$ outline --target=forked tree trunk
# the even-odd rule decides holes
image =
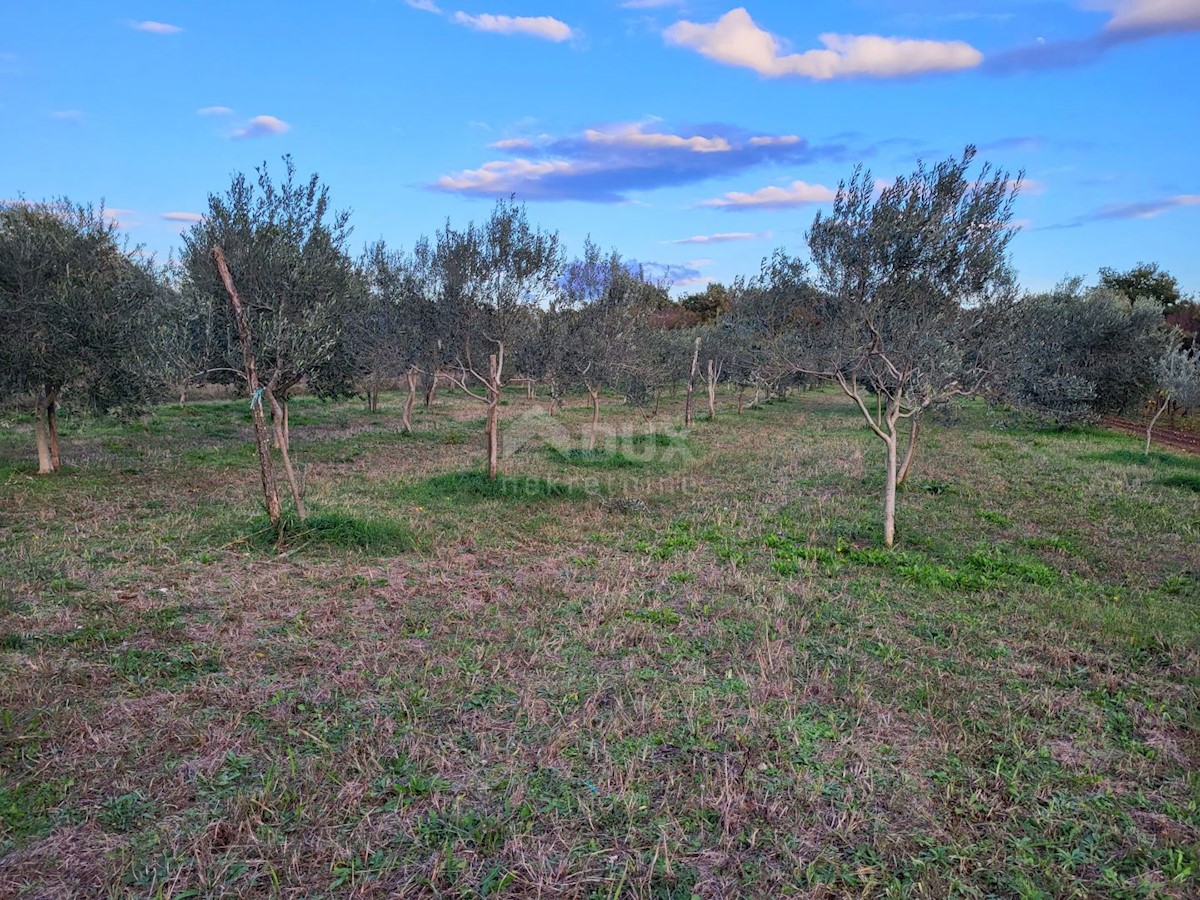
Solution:
[[[402,421],[402,427],[405,433],[411,433],[412,429],[412,414],[415,403],[417,391],[417,372],[415,368],[409,368],[406,374],[408,389],[408,394],[403,408]]]
[[[52,462],[48,432],[47,399],[45,389],[40,387],[37,393],[34,423],[39,465],[38,470],[39,475],[51,474],[55,471]]]
[[[271,404],[274,426],[284,468],[297,515],[300,520],[304,520],[307,515],[303,497],[303,489],[299,482],[290,459],[289,444],[287,433],[287,410],[286,401],[281,403],[269,388],[265,392]]]
[[[591,451],[595,449],[598,429],[599,411],[599,389],[588,385],[586,387],[590,400],[592,411],[592,419],[588,445],[588,450]]]
[[[698,357],[701,344],[701,338],[697,337],[695,341],[693,358],[690,369],[686,392],[684,422],[686,428],[692,426],[692,401],[694,392],[695,382],[698,371]]]
[[[262,404],[263,389],[260,385],[252,345],[249,323],[221,248],[214,245],[211,253],[224,286],[230,298],[242,347],[245,373],[251,394],[251,406],[264,500],[269,520],[278,529],[281,517],[281,507],[270,454],[270,440]]]
[[[1170,395],[1168,394],[1161,405],[1155,413],[1147,427],[1144,454],[1148,456],[1151,448],[1152,430],[1158,419],[1167,408],[1171,401]]]
[[[902,485],[905,484],[910,473],[920,432],[920,420],[919,416],[914,415],[911,422],[910,429],[910,436],[904,459],[900,467],[898,478],[898,484]]]
[[[57,425],[57,405],[58,391],[54,389],[47,392],[46,416],[50,455],[52,468],[56,472],[61,470],[61,455],[59,437]]]

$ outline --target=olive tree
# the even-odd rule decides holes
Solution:
[[[279,449],[298,516],[304,517],[303,493],[290,460],[287,410],[289,393],[307,378],[329,392],[342,392],[350,379],[349,356],[344,341],[345,324],[357,286],[353,262],[346,249],[350,234],[349,213],[331,211],[328,187],[315,175],[300,181],[291,157],[284,157],[284,178],[275,180],[265,164],[257,168],[254,181],[237,172],[225,194],[210,194],[205,218],[183,235],[182,263],[185,289],[209,302],[217,326],[225,332],[221,358],[210,360],[210,366],[236,372],[249,385],[252,407],[261,412],[264,403],[270,407],[275,446]],[[250,359],[260,382],[250,385]],[[268,513],[277,519],[268,495]],[[223,272],[216,250],[226,263]]]
[[[590,400],[592,415],[588,449],[594,449],[599,425],[599,397],[602,389],[616,387],[627,378],[635,334],[641,321],[638,315],[644,281],[640,269],[630,269],[615,250],[605,254],[589,238],[585,243],[582,256],[568,264],[564,277],[562,318],[563,325],[564,355],[572,369],[573,378],[584,387]]]
[[[1156,369],[1157,378],[1162,400],[1147,426],[1144,452],[1149,455],[1153,427],[1171,402],[1175,402],[1186,408],[1200,407],[1200,354],[1173,346],[1165,352],[1158,362]]]
[[[976,390],[992,369],[988,354],[978,352],[974,335],[991,304],[1010,296],[1014,282],[1008,254],[1012,205],[1021,181],[987,164],[972,174],[975,147],[967,147],[963,154],[899,177],[880,191],[870,172],[860,167],[838,189],[831,213],[818,213],[808,233],[808,244],[825,303],[797,326],[804,340],[797,346],[799,370],[832,378],[852,401],[886,449],[883,530],[885,546],[894,545],[900,435],[904,422],[915,426],[930,405]]]
[[[1166,347],[1169,335],[1159,305],[1145,298],[1130,304],[1124,295],[1104,287],[1084,288],[1079,278],[1064,281],[1052,292],[1024,296],[1014,309],[1014,335],[1003,397],[1063,426],[1138,407],[1153,393],[1157,384],[1156,366]]]
[[[162,276],[152,262],[127,245],[102,206],[80,205],[65,199],[47,203],[12,202],[0,204],[0,393],[31,396],[40,475],[60,470],[61,458],[56,409],[66,394],[81,406],[103,412],[142,403],[159,387],[154,376],[152,341],[167,306]]]
[[[439,362],[444,361],[454,373],[454,384],[487,407],[485,426],[488,478],[496,478],[499,460],[499,407],[505,379],[505,354],[536,321],[535,310],[547,304],[558,289],[564,261],[557,233],[540,229],[530,223],[524,206],[511,199],[498,201],[487,221],[480,226],[472,222],[462,231],[448,224],[435,236],[433,260],[433,295],[438,333],[436,344]]]

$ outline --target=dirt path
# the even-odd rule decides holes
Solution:
[[[1154,427],[1152,434],[1152,445],[1164,446],[1177,450],[1200,455],[1200,435],[1166,428]],[[1108,428],[1144,438],[1146,431],[1146,426],[1129,419],[1113,416],[1105,416],[1100,423]]]

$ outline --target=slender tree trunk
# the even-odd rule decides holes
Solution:
[[[1146,438],[1144,450],[1144,454],[1148,456],[1151,448],[1152,430],[1158,419],[1167,408],[1171,401],[1170,395],[1167,396],[1152,418],[1146,430]]]
[[[654,392],[654,399],[653,416],[657,417],[659,412],[661,397],[661,389],[659,389]]]
[[[919,415],[914,415],[911,421],[909,441],[903,462],[902,462],[898,476],[898,484],[902,485],[905,484],[910,473],[914,458],[916,448],[920,431],[920,420]]]
[[[695,341],[693,359],[691,364],[686,393],[684,423],[686,427],[690,427],[692,423],[692,402],[696,377],[698,372],[698,357],[701,344],[701,338],[697,337]]]
[[[533,379],[531,378],[526,381],[527,399],[531,401],[535,399],[535,387]]]
[[[44,388],[39,388],[36,400],[34,423],[39,465],[38,470],[39,475],[51,474],[55,471],[53,466],[48,435],[47,408],[47,398]]]
[[[272,391],[268,389],[265,393],[271,405],[277,443],[281,452],[282,461],[297,515],[300,520],[304,520],[307,514],[303,498],[303,490],[297,477],[290,459],[289,442],[287,435],[287,410],[286,401],[280,402]]]
[[[282,434],[283,442],[282,446],[285,451],[290,448],[290,418],[289,414],[290,406],[286,393],[279,402],[282,408]]]
[[[590,399],[592,410],[592,420],[589,438],[588,449],[590,451],[595,449],[598,429],[599,411],[599,389],[588,385],[587,390]]]
[[[743,412],[744,395],[746,388],[745,384],[740,384],[739,387],[737,397],[737,412],[740,416]]]
[[[57,425],[57,409],[58,389],[47,391],[46,420],[52,469],[56,472],[61,470],[61,457],[59,437]]]
[[[895,536],[895,522],[898,458],[897,436],[893,429],[891,434],[884,439],[887,450],[887,472],[884,501],[884,545],[889,549],[893,547]]]
[[[417,373],[414,368],[410,368],[406,374],[408,389],[408,393],[403,410],[402,421],[402,427],[405,433],[411,433],[412,429],[412,414],[415,403],[417,391]]]
[[[755,394],[751,404],[751,408],[757,408],[759,404],[760,400],[761,392],[761,387],[760,383],[756,382],[755,385]]]
[[[500,392],[500,382],[502,371],[504,346],[500,344],[498,353],[489,355],[489,370],[487,388],[487,401],[488,405],[486,425],[488,458],[488,479],[495,479],[498,473],[499,440],[498,427]]]
[[[707,373],[706,377],[707,385],[707,397],[708,417],[710,421],[715,420],[715,397],[717,378],[718,376],[714,367],[714,361],[710,358],[707,362]]]
[[[251,396],[251,406],[264,500],[269,520],[278,529],[281,517],[281,507],[270,454],[270,441],[262,404],[263,389],[260,385],[252,345],[249,323],[221,248],[214,245],[211,253],[233,308],[243,352],[244,367]]]

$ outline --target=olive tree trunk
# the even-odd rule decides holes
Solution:
[[[51,474],[55,471],[52,460],[50,448],[47,415],[47,396],[44,388],[40,388],[37,393],[34,423],[39,465],[38,470],[39,475]]]
[[[692,402],[698,369],[698,360],[701,343],[701,338],[697,337],[695,341],[693,357],[691,364],[687,386],[685,403],[684,420],[685,427],[690,427],[692,424]]]
[[[1144,450],[1144,455],[1149,455],[1151,447],[1152,431],[1159,418],[1172,402],[1169,393],[1164,399],[1147,426]]]
[[[213,246],[211,254],[232,306],[243,352],[244,373],[251,393],[251,407],[264,501],[269,520],[278,529],[281,518],[281,506],[270,453],[270,438],[262,403],[264,388],[260,385],[252,343],[249,322],[234,283],[222,250],[219,246]]]

